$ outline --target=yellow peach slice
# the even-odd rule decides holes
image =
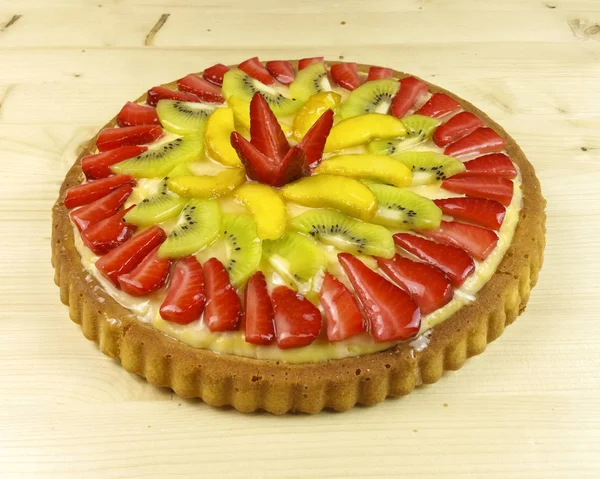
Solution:
[[[231,132],[235,130],[233,109],[228,108],[219,108],[207,120],[205,128],[205,141],[206,151],[212,159],[226,166],[232,166],[237,167],[241,166],[241,162],[236,152],[231,145],[230,140]]]
[[[241,168],[230,168],[222,171],[214,176],[183,176],[169,179],[167,183],[169,189],[181,196],[188,198],[206,198],[211,199],[228,194],[245,181],[245,170]]]
[[[313,125],[326,110],[335,108],[341,101],[341,95],[334,92],[328,91],[315,94],[311,96],[298,112],[295,117],[293,123],[292,134],[294,139],[299,142]]]
[[[401,187],[408,186],[411,184],[412,176],[411,170],[403,163],[389,156],[366,154],[354,154],[350,155],[340,155],[328,158],[321,163],[315,170],[315,174],[329,174],[347,176],[355,178],[371,179]]]
[[[280,238],[285,232],[286,228],[287,212],[285,204],[277,192],[269,186],[262,184],[248,183],[241,186],[234,191],[234,197],[246,207],[252,215],[257,226],[257,231],[260,239],[274,240]]]

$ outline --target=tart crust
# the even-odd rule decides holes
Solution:
[[[496,271],[480,291],[475,302],[464,307],[426,333],[425,348],[415,348],[407,342],[374,354],[314,363],[294,364],[219,354],[189,346],[137,320],[134,314],[116,302],[83,267],[74,243],[73,229],[64,202],[66,189],[82,182],[81,158],[94,151],[96,136],[89,141],[66,176],[53,209],[52,262],[62,302],[69,306],[71,320],[80,325],[86,338],[97,343],[103,353],[120,361],[126,370],[144,377],[155,386],[168,387],[183,398],[199,398],[213,406],[230,405],[243,413],[263,409],[277,415],[289,412],[317,413],[326,407],[343,412],[357,404],[372,405],[383,401],[386,397],[407,395],[418,385],[437,382],[445,370],[458,370],[468,358],[483,352],[487,344],[499,337],[524,309],[541,268],[545,243],[545,202],[534,169],[514,140],[484,113],[468,102],[439,87],[426,82],[432,92],[442,92],[456,99],[466,111],[474,112],[507,141],[506,149],[511,159],[521,169],[523,202],[512,242]],[[402,78],[410,75],[395,71],[394,78]],[[359,65],[359,71],[367,73],[369,65]],[[115,118],[104,127],[116,125]],[[164,86],[176,87],[175,82]]]

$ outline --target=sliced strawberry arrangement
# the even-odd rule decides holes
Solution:
[[[439,268],[426,263],[414,261],[396,254],[392,259],[377,258],[378,265],[392,280],[411,295],[411,297],[419,307],[423,315],[428,314],[440,308],[449,302],[453,296],[454,289],[450,280]]]
[[[288,61],[270,61],[266,63],[266,67],[269,73],[279,82],[285,85],[292,83],[295,77],[295,74],[292,63]]]
[[[313,57],[309,58],[306,58],[299,60],[298,65],[298,69],[301,70],[315,63],[323,63],[324,61],[324,57]]]
[[[369,332],[376,342],[381,342],[405,340],[413,337],[419,332],[421,317],[419,308],[406,292],[369,268],[356,257],[347,253],[338,253],[338,259],[350,280],[369,323]]]
[[[109,166],[137,156],[149,149],[145,146],[124,146],[112,150],[92,155],[85,156],[81,161],[81,167],[88,180],[94,180],[108,177],[113,174]]]
[[[167,236],[163,229],[157,226],[153,226],[136,235],[98,259],[95,266],[115,287],[119,288],[119,284],[118,277],[122,275],[130,272],[147,256],[158,246],[164,242]]]
[[[321,161],[326,141],[333,125],[334,117],[334,112],[331,110],[327,110],[313,125],[304,136],[299,145],[304,152],[309,166],[314,167]]]
[[[471,133],[477,129],[484,126],[484,122],[474,114],[469,112],[464,111],[455,115],[442,125],[438,126],[433,136],[433,140],[438,146],[442,147],[454,142],[463,137]]]
[[[230,69],[226,66],[222,64],[216,64],[211,67],[204,70],[202,77],[215,85],[222,86],[223,82],[223,77]]]
[[[425,83],[413,77],[408,77],[400,80],[400,88],[392,102],[391,109],[391,114],[398,118],[404,117],[409,110],[414,107],[419,98],[423,95],[427,93],[428,89]]]
[[[159,100],[175,100],[189,102],[199,102],[201,101],[199,97],[190,93],[183,91],[179,91],[160,86],[148,90],[146,102],[149,105],[156,106]]]
[[[99,222],[117,213],[126,201],[133,190],[132,186],[128,185],[123,185],[105,196],[93,202],[76,209],[70,213],[70,217],[80,232],[85,230],[91,225]]]
[[[277,119],[273,113],[264,97],[259,94],[255,94],[250,103],[250,127],[251,143],[263,154],[269,158],[280,161],[285,157],[290,148],[286,137]]]
[[[260,61],[257,57],[253,57],[239,64],[237,67],[251,77],[257,80],[266,85],[270,85],[275,83],[275,79],[271,75],[267,69]]]
[[[357,88],[361,83],[356,63],[340,63],[332,66],[330,70],[333,78],[336,83],[347,90],[351,91]]]
[[[482,261],[486,259],[496,246],[498,241],[498,236],[491,230],[475,225],[456,222],[452,222],[442,221],[440,227],[435,230],[423,230],[418,232],[441,243],[455,246],[463,249],[477,260]]]
[[[290,149],[286,155],[281,161],[273,181],[271,185],[279,187],[292,182],[302,177],[310,175],[310,170],[304,150],[300,145],[296,145]]]
[[[499,230],[505,217],[506,211],[505,207],[497,201],[479,198],[461,197],[456,198],[451,198],[434,200],[435,204],[441,209],[444,214],[451,216],[455,219],[468,222],[494,230]]]
[[[506,206],[510,204],[513,194],[514,186],[512,181],[503,177],[497,177],[477,175],[466,177],[450,178],[442,182],[442,188],[452,192],[464,194],[471,197],[495,200]]]
[[[360,333],[364,331],[364,320],[358,303],[356,299],[346,286],[328,273],[326,273],[320,293],[321,304],[323,308],[327,324],[327,336],[330,342],[340,341]]]
[[[101,152],[125,146],[141,145],[151,143],[161,137],[163,133],[161,126],[155,125],[141,125],[137,126],[132,126],[116,128],[107,128],[101,131],[97,138],[96,143],[97,148]]]
[[[441,93],[435,93],[422,107],[415,112],[417,114],[427,116],[434,118],[439,118],[451,113],[459,110],[461,107],[459,103],[448,95]]]
[[[464,163],[466,170],[459,174],[453,177],[458,178],[477,175],[494,176],[512,179],[516,177],[518,173],[510,158],[504,154],[500,153],[495,153],[482,156],[466,162]]]
[[[278,286],[272,291],[271,298],[274,311],[275,329],[278,348],[285,349],[300,347],[308,345],[314,341],[319,335],[322,327],[322,320],[320,311],[307,299],[297,292],[285,286]]]
[[[161,125],[157,115],[156,110],[154,107],[144,105],[140,105],[132,102],[127,102],[125,106],[122,108],[117,117],[117,124],[122,127],[128,126],[149,125]]]
[[[177,83],[179,90],[193,94],[204,101],[214,103],[222,103],[225,101],[220,87],[197,75],[193,74],[190,74],[185,77],[177,81]]]
[[[159,247],[157,246],[154,250],[149,253],[135,268],[128,273],[119,276],[118,280],[121,290],[134,296],[143,296],[148,294],[161,288],[166,282],[172,262],[170,258],[159,258],[157,254]]]
[[[69,209],[88,204],[107,195],[112,191],[125,185],[135,186],[136,182],[130,175],[118,175],[74,186],[68,189],[65,196],[64,203],[65,207]]]
[[[271,343],[275,339],[274,320],[274,313],[265,278],[263,273],[258,271],[248,280],[245,293],[245,340],[250,343],[260,345],[266,345]]]
[[[275,176],[278,169],[277,161],[268,157],[263,154],[251,143],[240,134],[234,130],[231,134],[231,145],[236,151],[245,168],[247,177],[261,183],[272,185],[276,182]]]
[[[194,256],[190,256],[180,260],[176,263],[167,294],[160,308],[160,315],[164,320],[184,325],[199,319],[205,307],[206,299],[202,266]]]
[[[469,275],[475,271],[474,260],[463,249],[452,246],[437,243],[418,236],[405,233],[398,233],[393,236],[395,244],[422,260],[437,267],[445,273],[452,282],[453,286],[457,288],[461,286]]]
[[[371,66],[368,71],[367,81],[371,81],[381,79],[385,79],[393,77],[393,70],[389,68],[380,67],[376,66]]]
[[[136,226],[125,223],[123,219],[126,213],[135,206],[134,205],[98,222],[91,224],[81,232],[82,239],[86,246],[96,255],[102,255],[115,248],[129,239],[136,232]]]
[[[473,154],[481,154],[501,152],[506,145],[506,141],[490,128],[480,128],[446,147],[443,154],[456,157],[461,157]]]
[[[207,301],[204,316],[204,320],[211,332],[237,330],[239,326],[242,314],[242,310],[239,296],[229,280],[229,276],[223,264],[217,258],[211,258],[204,264],[203,269]]]

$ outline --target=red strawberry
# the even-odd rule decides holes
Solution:
[[[484,126],[484,122],[472,113],[464,111],[455,115],[442,125],[438,126],[433,136],[434,143],[439,146],[445,146],[471,133],[477,129]]]
[[[174,100],[190,102],[200,102],[200,98],[198,96],[182,91],[173,90],[162,86],[158,86],[148,90],[146,102],[148,105],[155,106],[157,105],[158,101],[166,99],[170,100]]]
[[[81,234],[83,241],[92,252],[97,255],[102,255],[113,249],[128,240],[135,232],[136,226],[125,223],[122,219],[128,211],[134,207],[133,205],[128,208],[118,213],[91,225],[83,230]]]
[[[96,143],[98,150],[102,152],[124,146],[129,146],[147,144],[156,140],[163,135],[163,131],[161,127],[157,125],[140,125],[138,126],[131,126],[119,128],[108,128],[101,131],[97,138]]]
[[[326,273],[320,293],[320,297],[327,323],[327,334],[328,338],[331,342],[340,341],[360,333],[364,331],[364,322],[363,317],[356,299],[352,294],[347,287],[330,274]]]
[[[118,288],[119,288],[118,276],[131,272],[143,259],[166,239],[166,234],[159,226],[153,226],[136,235],[98,259],[95,265],[98,270]]]
[[[376,66],[372,66],[369,70],[367,80],[365,81],[370,81],[380,79],[384,79],[391,78],[393,74],[393,70],[389,68],[380,67]]]
[[[332,66],[330,70],[333,78],[336,83],[347,90],[351,91],[357,88],[361,84],[356,63],[340,63]]]
[[[84,231],[89,225],[97,223],[117,213],[130,195],[133,189],[130,185],[123,185],[105,196],[102,197],[93,202],[75,210],[70,213],[70,217],[77,227],[79,231]]]
[[[310,58],[306,58],[299,60],[298,65],[298,69],[301,70],[307,67],[312,64],[316,63],[320,63],[324,62],[324,57],[314,57]]]
[[[480,128],[446,147],[444,154],[449,156],[460,157],[472,154],[477,154],[494,153],[502,151],[506,145],[506,141],[490,128]]]
[[[206,301],[202,266],[194,256],[190,256],[180,260],[176,263],[168,291],[166,296],[160,308],[160,315],[164,320],[180,324],[188,324],[198,319],[204,310]]]
[[[456,111],[460,109],[461,107],[459,103],[448,95],[441,93],[436,93],[419,109],[414,113],[435,118],[439,118]]]
[[[150,125],[160,125],[160,123],[155,108],[149,106],[141,105],[131,102],[127,102],[125,106],[122,108],[117,117],[117,124],[122,127],[127,126]]]
[[[266,63],[266,67],[269,73],[279,82],[285,85],[289,85],[295,78],[295,74],[292,63],[288,61],[270,61]]]
[[[262,153],[269,158],[277,161],[281,161],[289,151],[290,147],[279,123],[263,96],[259,93],[255,93],[250,103],[250,127],[251,143]]]
[[[310,169],[304,151],[300,145],[296,145],[290,149],[288,153],[283,159],[277,169],[277,172],[270,185],[280,187],[286,184],[294,181],[304,176],[310,176]]]
[[[274,327],[274,313],[265,278],[263,273],[259,271],[254,274],[248,281],[245,293],[245,340],[250,343],[260,345],[270,344],[273,340],[275,336]]]
[[[251,179],[261,183],[270,184],[274,181],[278,166],[276,161],[264,155],[238,132],[234,131],[230,137],[231,145],[236,151],[246,170],[247,176]]]
[[[285,286],[278,286],[273,290],[271,295],[274,312],[276,339],[278,347],[282,349],[287,349],[305,346],[313,342],[320,334],[322,323],[321,313],[312,303],[303,296],[295,291]]]
[[[226,66],[222,64],[216,64],[211,67],[204,70],[203,74],[203,78],[218,86],[222,86],[224,76],[230,69]]]
[[[451,221],[453,222],[442,221],[440,227],[435,230],[425,230],[419,231],[419,233],[441,243],[455,246],[463,249],[477,260],[482,261],[494,250],[498,241],[497,235],[491,230],[474,225]]]
[[[151,252],[130,272],[119,276],[118,280],[121,290],[133,296],[144,296],[161,288],[166,282],[172,262],[171,258],[159,258],[157,254],[159,247],[158,246]]]
[[[514,186],[512,181],[506,178],[478,175],[472,176],[446,179],[442,183],[442,188],[454,192],[477,198],[484,198],[498,201],[507,207],[512,199]]]
[[[421,319],[420,310],[407,293],[369,268],[356,257],[347,253],[339,253],[338,258],[350,281],[361,304],[368,321],[370,333],[376,342],[381,342],[405,340],[415,336],[419,331]]]
[[[124,185],[136,186],[136,182],[130,175],[118,175],[71,187],[67,190],[64,201],[65,206],[69,209],[88,204],[107,195],[112,191]]]
[[[270,85],[275,83],[275,79],[271,75],[265,66],[259,61],[258,57],[253,57],[239,64],[237,67],[251,77],[257,80],[266,85]]]
[[[499,229],[504,219],[506,211],[505,207],[496,201],[478,198],[460,197],[456,198],[451,198],[434,200],[435,204],[446,214],[458,220],[464,221],[495,230]]]
[[[328,136],[333,125],[333,120],[334,114],[332,110],[327,110],[313,125],[305,135],[299,144],[305,154],[307,162],[311,166],[316,166],[320,161],[322,157],[325,144]]]
[[[407,77],[400,80],[400,87],[398,92],[392,101],[391,110],[392,115],[398,118],[404,117],[409,110],[413,108],[418,99],[428,91],[427,85],[423,82],[413,77]]]
[[[229,276],[226,270],[220,261],[215,258],[211,258],[205,263],[203,268],[207,299],[204,320],[211,332],[237,330],[239,326],[242,313],[240,299],[236,291],[229,281]]]
[[[133,157],[137,156],[149,149],[145,146],[126,146],[93,155],[85,156],[81,161],[81,167],[88,180],[93,180],[107,177],[113,174],[109,167],[112,165]]]
[[[405,233],[398,233],[393,236],[395,244],[403,248],[422,260],[439,268],[447,275],[452,282],[453,286],[457,288],[461,286],[468,276],[473,273],[475,269],[473,260],[463,249],[451,246],[440,244],[434,242],[418,236]]]
[[[446,304],[452,299],[454,290],[451,282],[447,276],[437,267],[421,262],[413,261],[397,254],[391,259],[377,258],[377,262],[382,270],[395,282],[403,289],[408,292],[413,300],[419,307],[423,315],[428,314],[440,308]]]
[[[484,155],[464,163],[466,171],[454,176],[455,178],[479,175],[504,177],[511,179],[517,177],[517,170],[509,157],[501,153],[495,153],[493,154]]]
[[[183,91],[196,95],[203,101],[215,103],[222,103],[225,101],[220,87],[197,75],[193,74],[190,74],[185,77],[177,81],[178,88]]]

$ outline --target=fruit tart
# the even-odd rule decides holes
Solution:
[[[524,309],[541,267],[545,232],[545,204],[534,169],[508,134],[480,110],[449,92],[413,76],[382,67],[326,62],[321,58],[265,62],[253,58],[231,67],[219,64],[165,85],[157,86],[124,107],[88,144],[68,173],[53,211],[52,260],[63,303],[69,305],[71,319],[107,354],[154,385],[169,387],[182,397],[197,397],[212,405],[230,405],[245,413],[261,409],[277,414],[293,411],[315,413],[325,408],[340,410],[408,394],[418,385],[436,382],[446,370],[458,370],[468,357],[481,353]]]

